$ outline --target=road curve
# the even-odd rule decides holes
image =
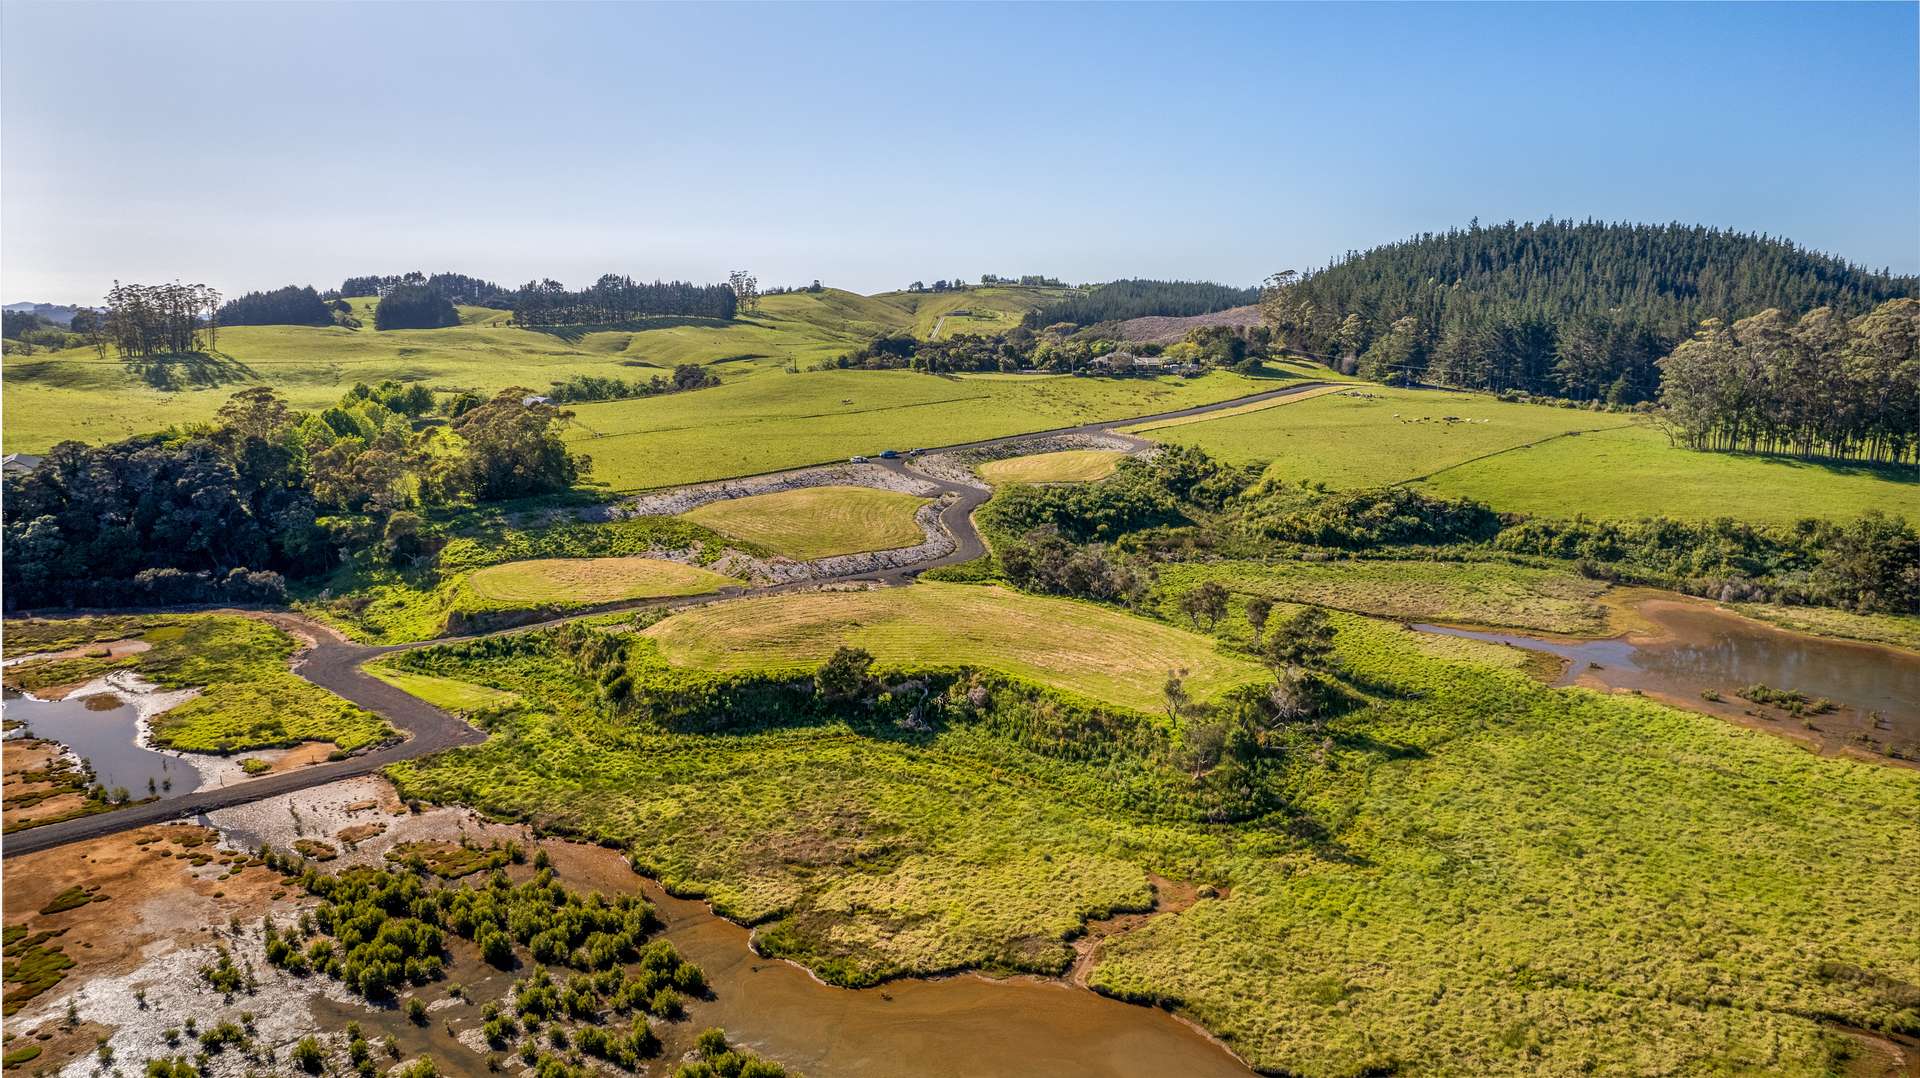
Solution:
[[[336,761],[33,828],[0,837],[0,855],[20,855],[298,791],[373,772],[389,764],[484,740],[485,734],[454,715],[370,676],[360,666],[379,655],[474,638],[454,636],[396,645],[364,645],[351,642],[329,627],[296,614],[275,612],[261,615],[312,643],[295,662],[294,673],[382,717],[408,735],[403,741]],[[726,588],[714,593],[661,600],[642,600],[479,635],[532,631],[584,617],[627,609],[677,608],[736,598],[810,589],[832,580],[862,580],[890,586],[909,583],[925,570],[974,560],[987,551],[971,516],[992,495],[990,488],[940,479],[912,469],[910,459],[877,460],[883,467],[934,487],[950,497],[938,520],[955,544],[952,550],[941,557],[881,570],[753,588]],[[935,447],[927,452],[960,451],[1008,446],[1039,439],[1076,435],[1100,435],[1128,441],[1137,451],[1153,444],[1143,438],[1114,432],[1116,428],[1206,414],[1291,396],[1329,383],[1310,381],[1247,396],[1172,411]]]

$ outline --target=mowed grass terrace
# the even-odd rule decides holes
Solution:
[[[914,516],[927,499],[899,492],[847,485],[830,485],[769,493],[711,503],[680,515],[684,518],[728,537],[748,542],[785,557],[802,560],[915,546],[925,538]]]
[[[1084,449],[1025,455],[981,463],[977,470],[982,478],[996,486],[1020,483],[1035,484],[1097,481],[1111,475],[1128,454],[1123,451]]]
[[[1039,682],[1104,703],[1145,711],[1158,710],[1169,670],[1185,669],[1187,689],[1198,698],[1208,698],[1233,685],[1257,680],[1264,672],[1257,664],[1219,650],[1209,638],[1085,602],[1022,594],[998,587],[921,582],[908,587],[866,591],[769,596],[712,604],[674,615],[645,630],[672,664],[723,673],[762,669],[812,669],[841,645],[864,648],[881,664],[947,666],[974,665]]]
[[[1160,441],[1194,445],[1228,462],[1271,461],[1269,477],[1347,488],[1414,483],[1436,494],[1479,499],[1499,510],[1554,516],[1638,517],[1658,515],[1697,520],[1726,516],[1758,523],[1786,523],[1803,517],[1852,518],[1873,507],[1920,519],[1920,474],[1900,470],[1811,463],[1784,458],[1697,452],[1670,443],[1667,435],[1641,417],[1514,402],[1462,392],[1365,387],[1235,415],[1155,428],[1148,436]]]
[[[629,557],[536,559],[506,563],[479,569],[468,576],[464,587],[476,602],[464,605],[471,609],[510,609],[551,605],[582,606],[633,599],[685,596],[709,593],[740,581],[698,566],[650,557]]]
[[[448,711],[468,713],[511,705],[520,699],[519,694],[457,680],[395,669],[376,661],[364,667],[367,673],[409,694]]]

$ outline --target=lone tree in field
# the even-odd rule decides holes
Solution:
[[[1277,669],[1296,667],[1325,669],[1332,661],[1334,650],[1334,632],[1325,612],[1317,607],[1309,607],[1277,626],[1267,643],[1265,654],[1269,665]]]
[[[741,312],[750,312],[758,310],[760,294],[757,285],[757,278],[746,270],[736,270],[729,273],[729,284],[737,298],[737,310]]]
[[[870,682],[870,671],[874,657],[864,649],[840,646],[816,672],[815,683],[817,691],[823,698],[839,701],[854,700],[864,696]]]
[[[463,412],[451,425],[465,444],[464,452],[450,472],[456,489],[485,501],[514,498],[560,491],[570,486],[591,467],[588,457],[569,453],[556,428],[573,414],[536,401],[528,403],[529,391],[518,387],[504,390],[488,402]]]
[[[1227,613],[1229,594],[1222,585],[1214,581],[1207,581],[1185,593],[1179,600],[1179,609],[1189,617],[1197,628],[1204,617],[1210,629]]]
[[[1245,613],[1252,632],[1253,641],[1256,646],[1260,643],[1273,606],[1273,601],[1265,596],[1252,596],[1246,603]]]

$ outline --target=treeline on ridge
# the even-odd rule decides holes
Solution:
[[[1892,299],[1920,295],[1920,279],[1867,270],[1779,239],[1700,226],[1553,221],[1451,229],[1349,255],[1316,272],[1277,275],[1262,294],[1263,313],[1290,347],[1333,359],[1372,378],[1630,404],[1659,396],[1658,362],[1709,317],[1728,321],[1774,307],[1795,316],[1823,307],[1850,318]]]
[[[1026,313],[1022,324],[1031,329],[1066,322],[1082,326],[1148,316],[1194,316],[1252,304],[1260,298],[1258,288],[1240,288],[1208,282],[1166,281],[1140,279],[1124,279],[1102,284],[1084,293],[1065,297]]]
[[[444,297],[452,303],[480,306],[505,307],[510,305],[499,300],[510,293],[493,282],[462,274],[447,272],[428,275],[418,270],[396,275],[368,275],[346,278],[336,295],[343,297],[384,297],[399,288],[412,287],[426,288]]]
[[[312,286],[287,286],[267,292],[250,292],[227,302],[218,309],[217,322],[226,325],[295,325],[326,326],[335,324],[337,308],[324,299]]]

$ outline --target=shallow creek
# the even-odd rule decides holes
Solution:
[[[72,754],[87,761],[94,770],[96,781],[106,788],[123,787],[135,797],[180,796],[201,786],[202,776],[191,763],[179,756],[151,750],[139,744],[139,710],[109,692],[59,700],[43,700],[8,691],[0,708],[7,720],[22,722],[32,736],[64,745]]]
[[[1826,752],[1853,750],[1877,756],[1894,749],[1910,760],[1920,758],[1920,655],[1888,647],[1813,636],[1766,625],[1701,602],[1651,598],[1634,608],[1651,630],[1598,640],[1555,638],[1427,624],[1414,625],[1418,630],[1500,643],[1558,656],[1565,661],[1555,683],[1637,693],[1806,741]],[[1741,699],[1736,692],[1755,683],[1831,701],[1835,710],[1803,717]]]

